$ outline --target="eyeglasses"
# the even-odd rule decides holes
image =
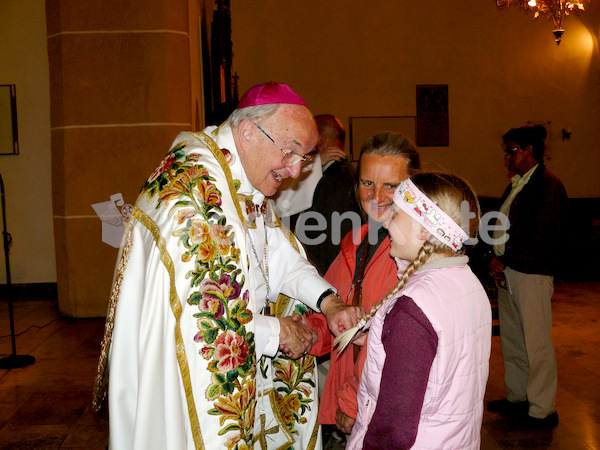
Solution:
[[[505,149],[505,153],[509,154],[513,154],[521,147],[517,146],[515,147],[506,147]]]
[[[256,123],[252,122],[278,149],[283,153],[282,164],[287,167],[291,167],[300,163],[311,159],[312,155],[302,155],[289,150],[284,149],[274,141],[272,137],[267,133]]]

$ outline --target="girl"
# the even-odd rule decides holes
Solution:
[[[466,182],[456,176],[437,173],[422,173],[402,182],[394,193],[394,207],[384,223],[392,239],[390,255],[396,258],[400,281],[388,296],[373,307],[357,328],[349,330],[336,339],[341,351],[349,344],[360,326],[368,327],[367,356],[358,392],[358,415],[346,449],[394,448],[479,449],[483,409],[483,399],[488,375],[491,340],[491,308],[483,287],[467,265],[468,259],[464,254],[463,243],[469,238],[468,231],[474,236],[478,227],[479,211],[476,196]],[[461,221],[461,213],[470,213],[470,220]],[[464,201],[469,210],[461,209]]]

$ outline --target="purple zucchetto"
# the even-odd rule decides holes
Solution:
[[[287,85],[273,82],[259,85],[250,88],[241,99],[236,109],[239,109],[253,106],[275,104],[292,104],[308,107],[304,100]]]

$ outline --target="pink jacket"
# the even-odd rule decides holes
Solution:
[[[328,328],[326,320],[322,314],[313,314],[308,317],[309,325],[319,334],[319,341],[312,349],[310,353],[317,356],[325,355],[331,351],[331,362],[320,403],[319,424],[335,424],[335,414],[338,407],[348,416],[355,418],[357,411],[357,402],[356,398],[362,369],[366,355],[366,346],[362,347],[355,364],[352,349],[339,356],[336,349],[332,350],[333,337]],[[376,303],[387,295],[398,282],[396,262],[389,256],[390,241],[388,236],[381,244],[369,262],[365,270],[362,292],[363,307],[367,312]],[[341,251],[330,267],[325,277],[337,290],[340,297],[347,303],[351,303],[354,291],[352,286],[356,262],[356,252],[359,244],[366,235],[369,227],[365,224],[360,229],[356,229],[346,235],[341,243]],[[360,233],[356,245],[352,238],[354,233]]]
[[[481,284],[466,264],[468,257],[454,257],[439,259],[425,265],[409,279],[404,288],[400,291],[378,311],[371,323],[367,348],[367,356],[358,393],[359,410],[356,423],[347,446],[348,450],[361,449],[370,422],[376,409],[382,377],[386,376],[382,369],[387,357],[393,358],[393,354],[387,355],[381,339],[381,333],[386,316],[399,297],[409,296],[423,312],[437,334],[438,346],[429,375],[415,441],[411,448],[446,449],[479,449],[483,407],[483,399],[489,371],[489,360],[491,344],[491,310],[489,301]],[[380,443],[387,448],[405,448],[389,441]],[[390,417],[390,430],[394,427],[394,417]]]

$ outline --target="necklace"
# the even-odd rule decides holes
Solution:
[[[266,295],[264,308],[268,312],[269,304],[270,291],[269,280],[268,255],[268,250],[267,230],[266,225],[263,224],[265,235],[265,237],[263,261],[261,262],[253,242],[252,235],[250,235],[250,245],[256,259],[257,263],[266,285]]]

